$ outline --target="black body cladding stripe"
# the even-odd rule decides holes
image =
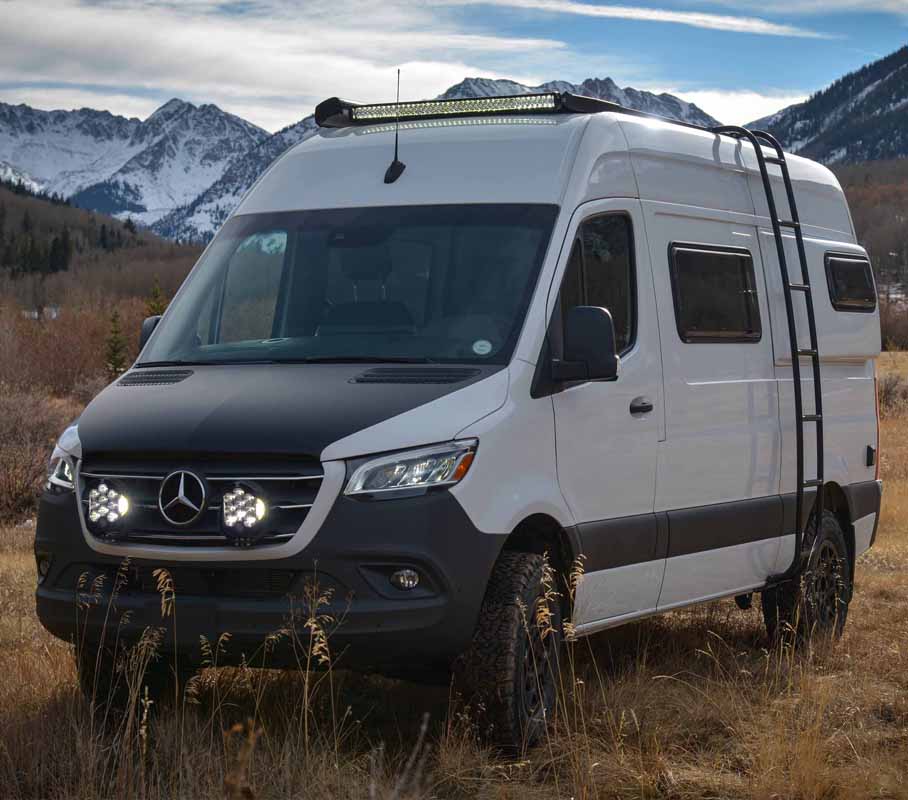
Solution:
[[[613,519],[579,524],[579,528],[587,572],[611,569],[660,559],[677,557],[779,537],[785,532],[793,532],[796,501],[795,494],[787,494]],[[849,501],[851,521],[873,513],[879,514],[881,495],[879,484],[874,480],[843,487]],[[814,492],[806,494],[805,517],[809,515]]]

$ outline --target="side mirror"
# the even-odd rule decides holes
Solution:
[[[139,341],[139,350],[142,350],[155,329],[162,316],[158,315],[156,316],[148,317],[142,322]]]
[[[616,344],[613,320],[609,311],[603,308],[590,306],[578,306],[569,310],[564,321],[564,359],[552,361],[552,378],[560,381],[583,380],[614,380],[618,377],[619,358],[616,352]]]

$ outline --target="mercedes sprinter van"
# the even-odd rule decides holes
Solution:
[[[200,640],[231,634],[224,659],[255,661],[268,635],[287,626],[315,579],[338,625],[330,638],[339,665],[397,676],[459,676],[465,691],[480,696],[500,742],[533,741],[553,703],[563,619],[580,636],[653,614],[723,597],[759,594],[771,635],[788,626],[836,635],[846,620],[855,559],[874,542],[881,499],[875,371],[881,333],[874,280],[836,177],[820,164],[785,154],[770,135],[738,128],[703,129],[571,94],[363,106],[331,99],[318,106],[318,132],[281,156],[254,185],[210,244],[162,317],[145,321],[137,363],[92,401],[54,449],[36,533],[37,613],[49,632],[76,642],[83,686],[98,687],[114,673],[109,619],[76,614],[79,586],[116,591],[117,639],[134,642],[147,627],[167,626],[161,669],[201,664]],[[158,582],[166,573],[176,590],[176,619],[162,619]],[[294,665],[295,657],[278,646],[268,650],[268,666]],[[573,592],[564,586],[566,576],[582,572]]]

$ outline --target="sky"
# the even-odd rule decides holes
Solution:
[[[172,97],[217,105],[272,132],[301,119],[323,98],[335,95],[362,103],[394,99],[396,69],[401,68],[401,99],[432,98],[467,76],[508,78],[533,85],[553,78],[577,82],[589,77],[611,77],[621,86],[677,94],[728,124],[742,124],[804,99],[837,78],[908,43],[908,0],[708,0],[660,0],[614,3],[597,0],[298,0],[0,0],[0,101],[48,109],[90,107],[143,118]]]

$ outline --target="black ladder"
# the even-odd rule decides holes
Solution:
[[[749,141],[754,148],[760,171],[775,241],[784,294],[791,354],[795,414],[797,482],[795,528],[795,548],[792,563],[783,573],[769,577],[767,581],[770,585],[791,579],[799,575],[803,567],[803,548],[808,520],[803,520],[804,489],[817,489],[813,513],[818,531],[823,517],[823,467],[824,463],[822,395],[818,341],[812,292],[802,231],[793,188],[783,149],[775,137],[765,131],[753,131],[737,126],[720,126],[710,129],[714,133]],[[767,165],[780,167],[792,219],[779,219]],[[813,423],[816,427],[816,478],[804,479],[804,423]],[[802,293],[805,297],[810,345],[806,350],[800,347],[792,299],[794,291]],[[812,367],[814,398],[814,414],[805,414],[803,410],[801,378],[801,358],[810,358]],[[793,230],[796,241],[801,273],[800,283],[791,281],[784,248],[783,229]],[[762,144],[768,145],[775,152],[775,156],[764,156]]]

